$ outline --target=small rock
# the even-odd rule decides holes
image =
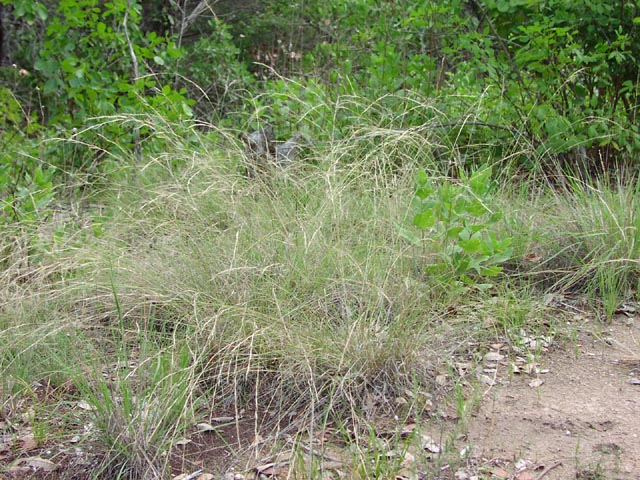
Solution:
[[[421,440],[421,445],[422,449],[426,450],[432,453],[440,453],[441,449],[439,445],[435,442],[433,440],[430,436],[426,435],[423,434]]]
[[[470,480],[470,474],[465,470],[459,470],[457,471],[456,471],[454,476],[455,480]]]
[[[622,322],[625,326],[629,327],[633,327],[635,322],[635,318],[633,317],[624,317],[622,318]]]
[[[201,432],[206,432],[215,430],[215,427],[207,423],[198,423],[196,426],[197,429]]]
[[[499,353],[497,352],[489,352],[483,356],[484,360],[488,362],[497,362],[504,359],[505,357]]]
[[[491,472],[492,476],[497,478],[500,479],[506,479],[510,477],[511,476],[509,472],[508,472],[504,469],[500,467],[495,467]]]
[[[529,472],[525,471],[520,473],[519,473],[516,478],[516,480],[535,480],[535,478],[533,474]]]
[[[83,410],[90,411],[94,410],[96,408],[84,400],[80,400],[77,404],[78,407]]]

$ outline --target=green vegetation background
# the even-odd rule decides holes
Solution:
[[[158,131],[165,122],[180,130],[185,142],[194,141],[202,133],[214,138],[217,127],[246,131],[271,122],[281,138],[300,130],[318,141],[346,138],[361,126],[388,128],[430,127],[425,134],[437,139],[445,162],[452,145],[464,145],[462,163],[466,166],[506,157],[517,167],[553,171],[561,165],[593,171],[622,163],[633,166],[640,147],[640,133],[637,119],[640,46],[638,1],[445,1],[379,2],[362,0],[289,2],[283,1],[158,2],[126,0],[96,1],[1,1],[0,86],[0,184],[4,221],[29,218],[44,210],[68,175],[84,173],[98,179],[110,176],[131,159],[132,150],[139,156],[163,151],[168,146]],[[369,108],[364,101],[337,112],[334,105],[349,98],[368,99],[379,108]]]

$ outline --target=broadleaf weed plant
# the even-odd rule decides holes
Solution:
[[[428,268],[434,272],[451,273],[461,284],[485,288],[490,288],[490,284],[477,283],[477,277],[496,277],[502,270],[501,264],[512,257],[511,238],[499,238],[491,226],[502,219],[502,213],[491,208],[490,189],[492,167],[484,167],[477,170],[469,176],[463,173],[460,182],[444,181],[438,184],[423,171],[417,174],[415,196],[418,210],[413,219],[413,224],[424,233],[420,238],[415,233],[402,231],[403,236],[413,243],[423,245],[427,243],[434,249],[439,260]]]

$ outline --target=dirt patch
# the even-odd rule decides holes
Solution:
[[[473,446],[473,457],[487,460],[500,459],[513,468],[507,472],[513,472],[518,461],[528,462],[532,469],[544,475],[545,480],[578,478],[585,479],[638,479],[640,474],[640,365],[640,320],[619,317],[609,326],[587,325],[578,329],[578,343],[555,351],[542,358],[543,368],[550,371],[537,377],[544,382],[536,387],[531,377],[514,375],[504,380],[505,385],[496,386],[487,393],[477,414],[470,422],[467,443]]]
[[[220,478],[226,473],[244,469],[244,464],[252,443],[256,442],[256,425],[253,412],[248,412],[240,418],[236,419],[233,412],[222,412],[224,416],[211,417],[208,423],[201,423],[188,431],[184,442],[179,442],[173,453],[172,464],[172,472],[184,472],[191,473],[197,471],[210,473]]]

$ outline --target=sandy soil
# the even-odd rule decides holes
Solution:
[[[519,478],[517,464],[528,465],[527,471],[535,473],[521,478],[543,479],[640,479],[640,318],[627,318],[620,315],[608,326],[588,324],[578,329],[578,345],[557,349],[542,358],[541,370],[548,369],[548,373],[529,376],[514,375],[488,391],[477,414],[470,422],[466,443],[472,446],[472,456],[478,460],[502,465],[504,472],[497,470],[500,475],[491,478]],[[536,378],[544,382],[539,386],[530,385]]]

